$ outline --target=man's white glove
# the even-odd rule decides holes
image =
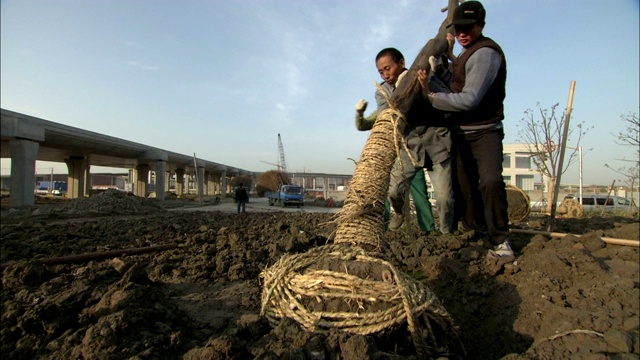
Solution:
[[[436,57],[434,56],[430,56],[428,60],[430,65],[430,70],[431,72],[435,72],[437,65],[437,61],[438,61]]]
[[[364,99],[360,99],[356,104],[355,106],[355,110],[358,112],[363,113],[366,109],[368,104]]]
[[[436,74],[441,75],[444,70],[448,68],[448,62],[447,58],[444,54],[442,55],[437,57],[433,56],[430,56],[428,60],[430,65],[430,72]]]
[[[405,71],[401,73],[396,81],[395,86],[395,88],[398,88],[400,85],[405,76],[407,75],[409,71]]]

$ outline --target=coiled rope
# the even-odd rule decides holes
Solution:
[[[356,167],[343,207],[336,217],[337,227],[334,244],[313,248],[305,253],[284,255],[272,266],[261,273],[264,282],[261,303],[261,314],[267,317],[274,326],[284,317],[295,320],[308,331],[322,333],[334,327],[351,333],[365,335],[396,327],[406,322],[419,358],[428,358],[430,349],[438,348],[430,322],[434,322],[447,332],[452,329],[452,319],[431,290],[421,283],[398,270],[390,263],[372,254],[380,250],[384,235],[383,219],[391,169],[402,146],[406,147],[402,134],[406,123],[404,115],[392,107],[380,113],[371,131]]]

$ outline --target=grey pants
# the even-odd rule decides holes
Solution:
[[[433,164],[433,169],[428,172],[434,191],[436,202],[436,209],[439,215],[440,227],[440,231],[443,233],[451,233],[454,229],[453,218],[454,220],[454,197],[452,179],[452,157],[438,164]]]

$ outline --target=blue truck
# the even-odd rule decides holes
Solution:
[[[279,191],[268,191],[263,194],[268,199],[270,207],[277,204],[282,207],[289,205],[294,205],[299,208],[304,205],[304,201],[302,189],[300,186],[294,185],[281,185]]]
[[[63,181],[54,181],[53,183],[49,181],[39,181],[36,186],[34,194],[49,194],[49,191],[51,191],[51,194],[60,196],[66,194],[67,190],[67,183]]]

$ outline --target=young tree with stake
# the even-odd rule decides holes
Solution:
[[[577,136],[577,140],[568,158],[560,169],[560,148],[558,145],[562,145],[562,133],[565,126],[566,118],[566,112],[559,116],[556,114],[558,102],[549,109],[543,109],[538,102],[537,106],[540,119],[536,118],[534,110],[529,109],[525,111],[525,118],[523,118],[518,126],[518,134],[520,141],[526,145],[528,150],[532,155],[532,161],[537,167],[541,175],[549,179],[548,190],[548,199],[553,199],[556,180],[560,175],[565,173],[569,166],[577,160],[577,150],[582,139],[591,128],[586,128],[583,122],[570,128],[567,135],[567,140],[573,135]],[[551,212],[551,202],[549,202],[547,211]]]

